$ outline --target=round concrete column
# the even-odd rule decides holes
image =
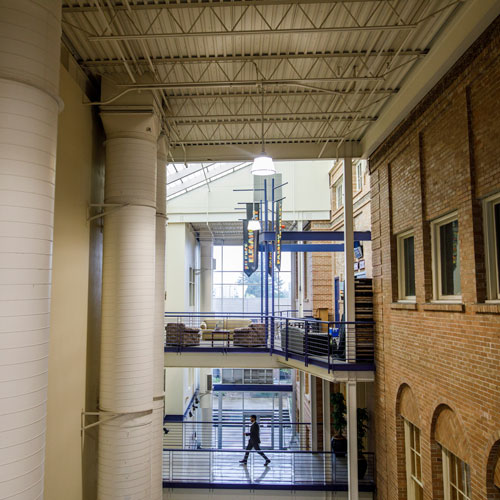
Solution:
[[[59,1],[0,0],[1,40],[0,46],[0,320],[0,496],[4,498],[43,499],[43,467],[45,451],[46,401],[47,397],[53,221],[57,132],[60,43],[61,31],[61,5]]]
[[[212,309],[212,281],[213,259],[213,241],[200,241],[201,267],[200,281],[201,301],[201,306],[200,308],[202,312],[210,312]]]
[[[107,214],[104,218],[101,366],[100,393],[101,422],[99,436],[98,469],[98,500],[120,499],[143,500],[151,499],[151,445],[153,402],[153,354],[155,295],[155,235],[156,219],[157,119],[152,112],[119,113],[103,111],[101,117],[107,134],[106,151],[105,206]]]
[[[165,301],[165,258],[166,218],[166,171],[168,148],[166,138],[162,135],[158,141],[157,158],[157,177],[156,240],[155,273],[155,319],[153,349],[153,373],[154,389],[153,414],[153,429],[151,435],[151,459],[152,463],[151,486],[151,499],[156,500],[162,500],[162,466],[164,399],[164,338],[165,334],[164,323]]]

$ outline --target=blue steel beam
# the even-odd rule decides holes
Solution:
[[[282,241],[344,241],[344,235],[343,231],[284,231],[282,234]],[[371,231],[354,231],[354,241],[371,241]],[[275,241],[276,237],[275,231],[264,231],[260,233],[261,241]]]
[[[344,244],[283,244],[281,247],[282,252],[344,252]],[[264,245],[261,244],[259,247],[260,251],[264,249]],[[269,246],[272,250],[274,246],[270,244]]]

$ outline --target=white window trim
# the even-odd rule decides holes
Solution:
[[[341,176],[334,185],[335,193],[335,198],[336,202],[335,203],[336,209],[341,209],[344,205],[344,193],[343,176]],[[341,196],[339,198],[338,193],[340,187],[341,192]]]
[[[441,258],[440,259],[441,251],[439,232],[439,228],[444,225],[457,220],[458,222],[458,212],[454,211],[431,222],[431,240],[432,262],[433,297],[434,302],[462,303],[462,295],[442,295],[441,292],[442,287]],[[460,253],[461,249],[459,244],[458,253],[461,265]],[[460,234],[460,223],[459,225],[459,236]],[[459,275],[461,274],[459,265]]]
[[[356,168],[356,187],[357,191],[361,191],[363,186],[363,170],[364,165],[362,161],[361,161],[357,163]]]
[[[450,454],[453,454],[445,448],[441,446],[442,450],[442,456],[443,476],[443,480],[444,500],[451,500],[450,493],[451,484],[450,479],[449,471],[450,467]],[[459,492],[460,492],[464,499],[469,500],[472,498],[466,494],[467,493],[459,489],[457,485],[453,487]],[[459,461],[460,459],[457,457]],[[469,473],[470,475],[470,468]]]
[[[412,460],[411,447],[410,445],[411,441],[411,437],[412,427],[416,427],[413,424],[404,418],[403,417],[404,427],[404,433],[405,441],[404,445],[405,451],[405,464],[406,468],[407,490],[407,496],[409,500],[414,500],[416,497],[415,487],[417,483],[423,490],[423,484],[422,480],[416,477],[412,473]],[[422,464],[421,453],[419,455],[421,460],[420,465],[422,469]]]
[[[397,235],[397,261],[398,283],[398,302],[416,302],[416,296],[405,296],[405,280],[404,257],[404,249],[403,244],[404,240],[410,237],[414,237],[414,245],[415,243],[415,237],[413,229]]]
[[[483,200],[483,229],[485,249],[486,266],[487,302],[494,303],[500,303],[500,271],[498,267],[497,253],[500,249],[496,249],[497,241],[496,228],[494,222],[494,206],[500,203],[500,192]]]

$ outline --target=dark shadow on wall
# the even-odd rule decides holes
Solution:
[[[490,500],[500,500],[500,439],[495,442],[495,443],[492,447],[489,454],[487,465],[486,477],[487,499]]]
[[[102,279],[103,225],[102,217],[90,222],[90,229],[88,308],[86,370],[86,394],[85,398],[86,412],[97,412],[99,407],[100,346],[101,340],[101,313]],[[94,106],[93,113],[93,141],[90,203],[103,203],[104,197],[105,150],[104,146],[105,135],[97,110]],[[94,500],[97,496],[97,463],[98,441],[98,425],[85,431],[82,455],[82,487],[84,500]],[[98,420],[97,416],[86,416],[85,421],[86,426]],[[98,213],[94,210],[90,214]]]

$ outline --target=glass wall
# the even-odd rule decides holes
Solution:
[[[213,420],[217,431],[215,440],[217,448],[245,448],[248,437],[244,436],[242,430],[248,432],[250,424],[250,415],[256,414],[260,428],[261,447],[265,449],[280,449],[292,447],[297,440],[297,434],[301,431],[291,424],[292,392],[222,391],[213,391]]]
[[[257,369],[215,368],[212,370],[213,384],[275,384],[292,384],[292,369]]]
[[[239,245],[214,245],[213,252],[215,264],[213,275],[212,310],[216,312],[260,312],[261,304],[261,280],[260,259],[258,269],[249,278],[243,271],[243,247]],[[281,271],[275,270],[275,312],[291,309],[291,256],[290,252],[284,252],[282,256]],[[271,279],[269,279],[269,295],[271,295]]]

